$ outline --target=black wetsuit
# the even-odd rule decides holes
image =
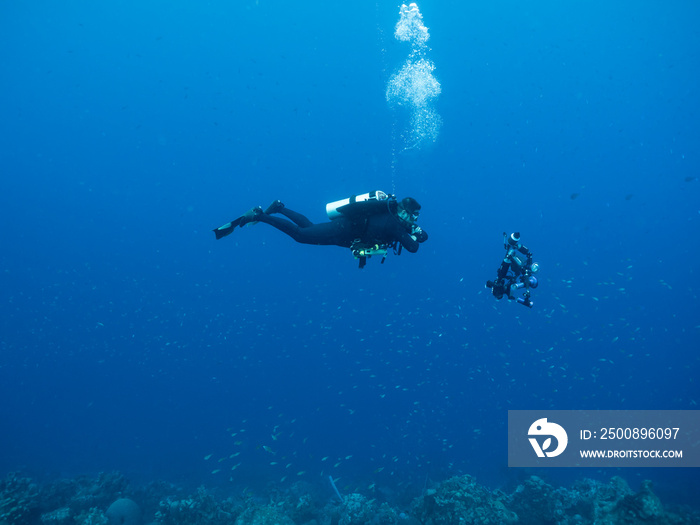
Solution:
[[[262,213],[256,216],[254,220],[269,224],[290,236],[299,243],[321,245],[335,245],[350,248],[357,239],[366,245],[379,244],[390,245],[398,241],[409,252],[414,253],[418,250],[419,242],[424,242],[428,237],[422,230],[416,241],[411,235],[411,225],[406,226],[395,216],[396,202],[393,202],[375,202],[364,208],[358,207],[356,212],[341,216],[331,221],[317,224],[313,223],[303,215],[285,207],[278,212],[290,220]]]

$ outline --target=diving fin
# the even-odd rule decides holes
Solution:
[[[236,227],[240,224],[242,217],[240,217],[218,228],[212,230],[215,234],[217,240],[222,238],[232,233]]]

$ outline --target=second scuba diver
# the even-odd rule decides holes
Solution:
[[[505,295],[510,300],[515,300],[520,304],[532,308],[534,303],[530,300],[531,290],[537,288],[538,282],[535,275],[539,270],[539,264],[532,261],[532,254],[529,249],[520,242],[520,232],[515,232],[509,235],[504,232],[504,247],[507,253],[497,271],[497,277],[495,281],[487,280],[486,287],[491,289],[493,296],[500,300]],[[526,289],[521,297],[513,297],[512,290]]]

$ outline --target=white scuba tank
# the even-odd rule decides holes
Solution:
[[[383,201],[388,199],[389,195],[382,191],[378,190],[359,195],[353,196],[326,204],[326,210],[328,217],[332,220],[342,216],[342,213],[337,210],[340,208],[350,204],[363,202],[371,200]]]

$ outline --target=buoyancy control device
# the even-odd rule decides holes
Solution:
[[[376,190],[359,195],[354,195],[350,197],[326,204],[327,215],[332,220],[342,217],[354,218],[365,217],[373,214],[385,212],[388,208],[389,200],[395,197],[380,190]],[[359,260],[359,268],[363,268],[369,257],[381,255],[383,263],[390,248],[395,248],[394,244],[384,244],[366,241],[362,239],[356,239],[351,246],[351,251],[354,257]]]

